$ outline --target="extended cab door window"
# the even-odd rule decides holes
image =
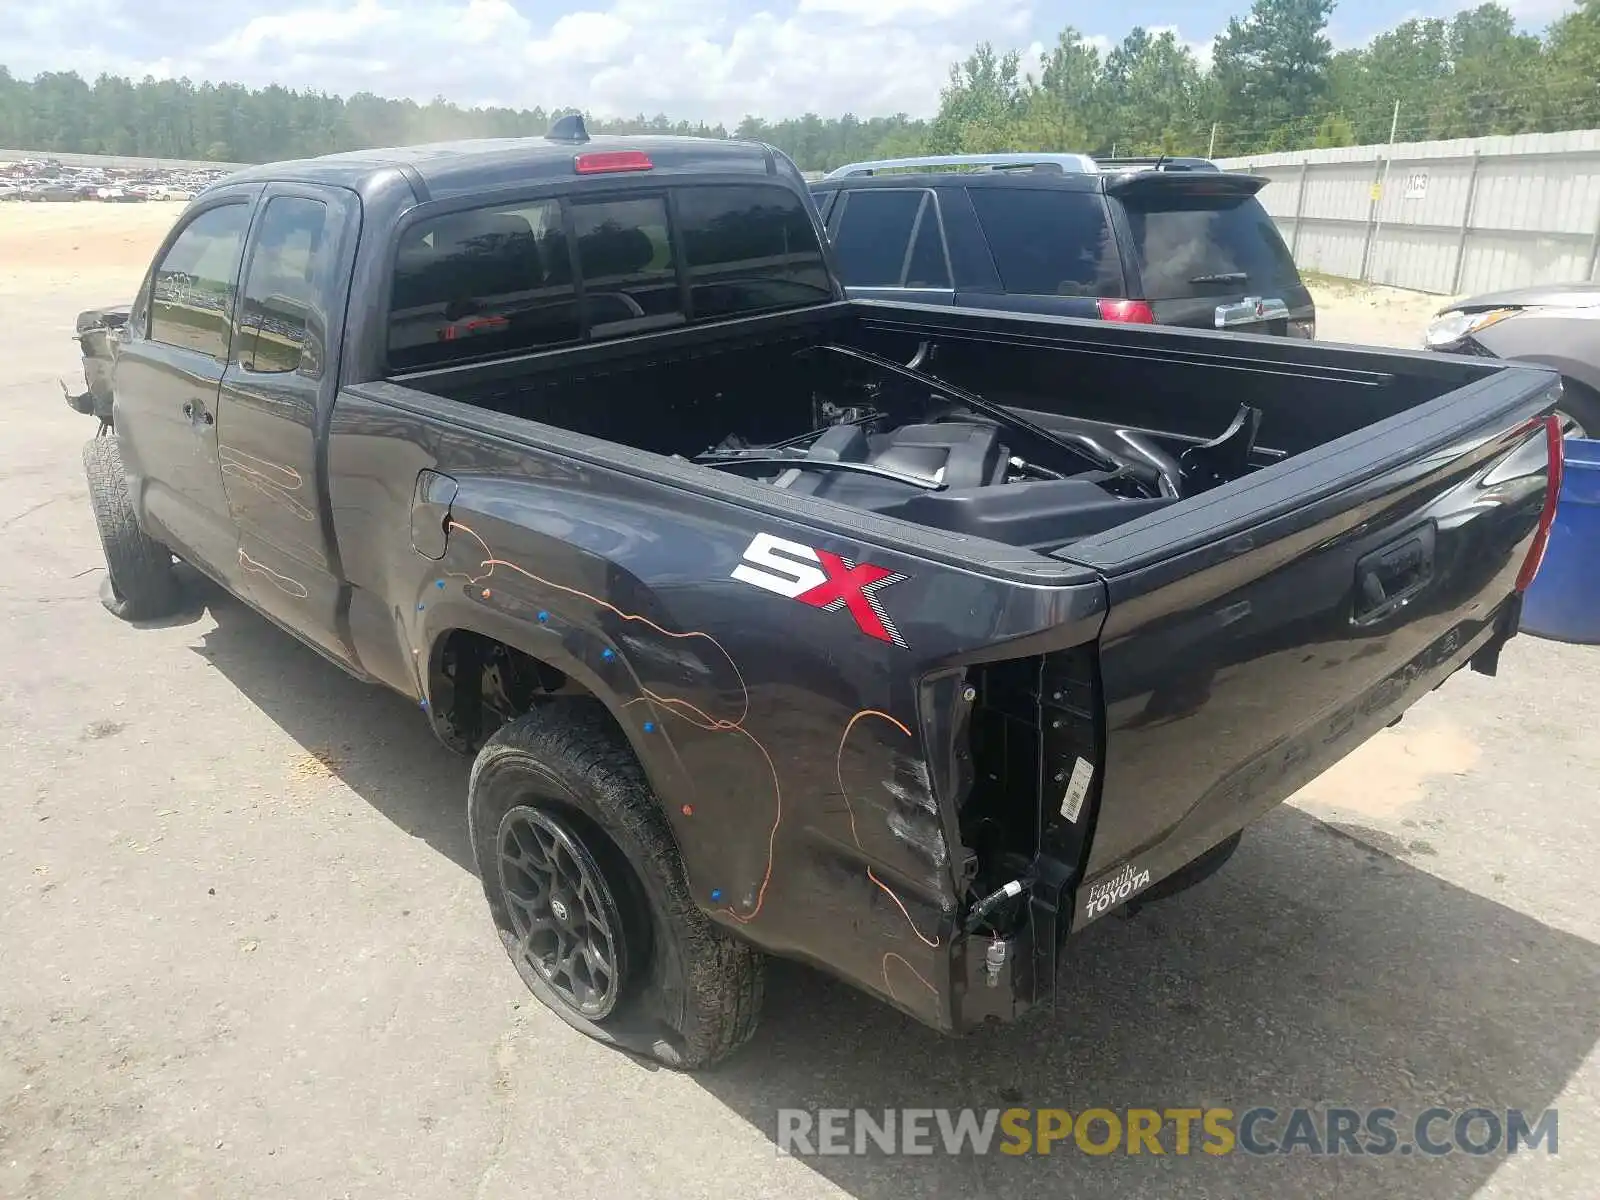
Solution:
[[[328,258],[323,251],[330,229],[327,203],[305,196],[278,195],[270,197],[263,211],[244,286],[239,322],[239,344],[235,358],[243,369],[255,374],[299,373],[313,379],[321,378],[326,342],[326,316],[321,310],[321,296],[325,293]]]
[[[250,205],[235,202],[200,213],[179,235],[155,269],[152,282],[147,337],[154,342],[198,353],[224,363],[228,358],[235,286],[245,237],[250,217]]]
[[[951,287],[949,266],[936,198],[931,191],[919,189],[862,188],[845,193],[840,203],[843,209],[834,216],[832,240],[840,274],[845,286],[856,288],[946,289]]]

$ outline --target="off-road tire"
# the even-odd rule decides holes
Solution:
[[[107,572],[101,588],[101,602],[114,616],[131,621],[168,616],[180,607],[181,591],[169,549],[140,530],[130,499],[118,442],[114,434],[90,439],[82,453],[95,520],[106,561]]]
[[[586,1035],[683,1071],[713,1066],[745,1043],[755,1030],[763,994],[763,957],[719,928],[697,907],[663,810],[625,738],[603,706],[590,698],[558,697],[504,726],[479,750],[470,775],[467,811],[475,861],[496,928],[525,983],[548,1008]],[[521,805],[549,810],[580,832],[583,846],[605,869],[606,881],[627,913],[629,971],[614,1010],[600,1021],[589,1021],[557,996],[517,954],[517,942],[499,876],[499,832],[504,814]]]

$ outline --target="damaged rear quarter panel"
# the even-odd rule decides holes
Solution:
[[[505,640],[583,683],[605,703],[636,750],[671,824],[697,901],[713,918],[763,949],[822,966],[939,1028],[951,1028],[958,854],[948,722],[922,710],[920,683],[953,663],[1022,637],[1091,640],[1104,613],[1100,584],[1025,587],[868,545],[834,528],[807,527],[613,469],[453,428],[446,420],[400,414],[369,398],[341,399],[332,434],[334,501],[353,585],[352,631],[364,659],[417,663],[413,690],[426,701],[428,654],[451,630],[466,628]],[[363,494],[391,472],[342,470],[379,427],[388,450],[457,480],[444,559],[430,562],[411,549],[409,530],[372,520],[397,498]]]

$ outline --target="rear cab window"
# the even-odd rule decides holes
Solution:
[[[416,223],[403,230],[395,256],[388,328],[389,367],[400,371],[597,340],[700,321],[830,302],[833,288],[809,209],[800,195],[773,184],[697,185],[552,198],[451,213]]]
[[[1142,298],[1154,301],[1196,299],[1245,292],[1281,297],[1285,290],[1300,287],[1301,280],[1292,256],[1275,225],[1256,198],[1194,195],[1175,189],[1169,193],[1153,193],[1125,199],[1124,205],[1143,286]]]
[[[1119,251],[1103,199],[1097,192],[1070,191],[1058,188],[974,186],[967,190],[1005,292],[1020,295],[1117,298],[1125,295]]]

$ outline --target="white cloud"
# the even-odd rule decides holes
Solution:
[[[1037,70],[1038,46],[1053,46],[1063,13],[1032,0],[279,0],[283,7],[227,4],[219,0],[54,0],[50,3],[5,3],[5,38],[0,60],[19,76],[71,68],[91,79],[100,72],[281,85],[346,94],[361,90],[424,101],[440,95],[465,105],[580,107],[601,116],[666,113],[672,117],[733,123],[747,113],[775,119],[811,111],[826,115],[933,114],[951,65],[985,40],[1002,49],[1025,47],[1024,70]],[[1103,55],[1121,38],[1126,18],[1103,6],[1092,19],[1074,20]],[[1176,34],[1205,66],[1213,47],[1198,9]],[[1569,9],[1573,0],[1509,0],[1518,16],[1531,24]]]
[[[826,114],[933,113],[950,65],[983,39],[1003,48],[1035,40],[1029,0],[589,0],[588,7],[560,14],[526,0],[292,0],[275,11],[196,0],[152,0],[102,11],[100,0],[60,0],[24,8],[20,43],[10,38],[0,57],[19,76],[54,69],[235,81],[258,87],[268,83],[345,93],[362,90],[425,101],[441,94],[459,103],[554,107],[579,106],[601,116],[664,112],[676,118],[734,122],[747,113],[775,119],[811,111]]]
[[[1577,7],[1577,0],[1506,0],[1506,6],[1520,24],[1533,28],[1541,28],[1550,22],[1568,13]]]
[[[528,41],[523,49],[524,56],[532,63],[560,69],[573,64],[607,64],[626,46],[634,30],[628,22],[611,13],[584,11],[564,15],[555,22],[545,37]]]
[[[911,22],[927,25],[952,20],[981,9],[983,0],[799,0],[797,11],[801,14],[835,14],[870,27]]]

